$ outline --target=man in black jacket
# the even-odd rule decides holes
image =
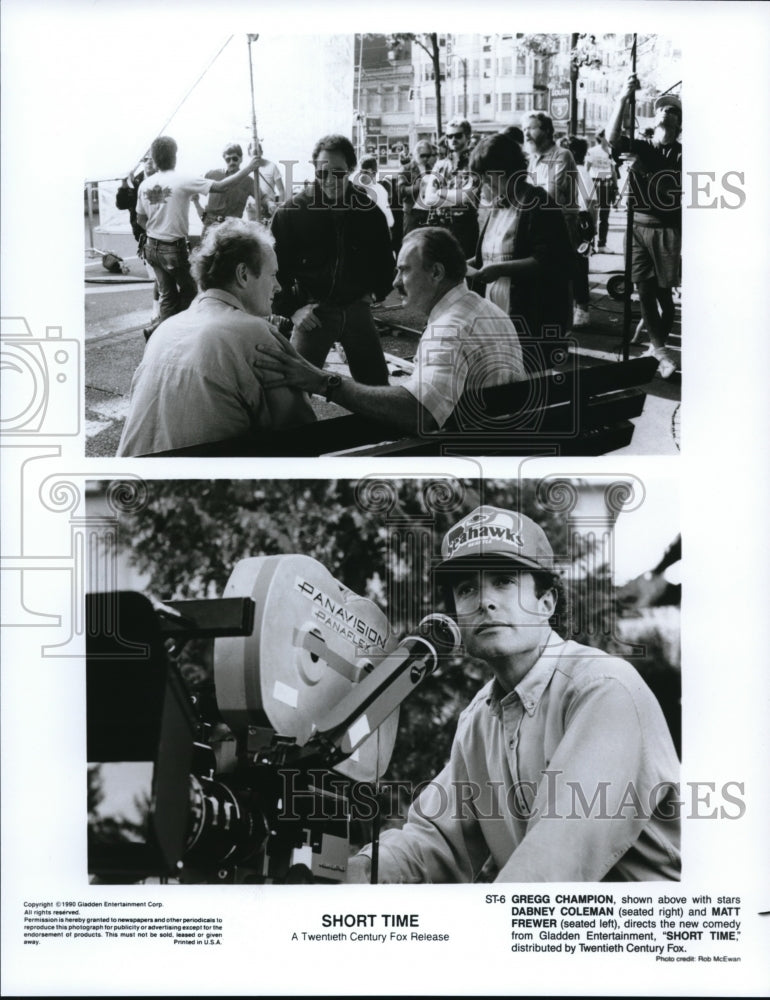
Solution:
[[[338,341],[343,347],[354,380],[371,385],[388,385],[388,370],[371,312],[371,302],[384,299],[393,287],[394,263],[388,227],[384,216],[367,191],[351,183],[349,176],[357,161],[352,143],[341,134],[321,137],[313,151],[314,183],[279,207],[272,221],[281,290],[274,303],[274,312],[291,317],[294,327],[292,342],[299,353],[317,367],[322,367],[332,345]]]
[[[636,74],[630,74],[608,129],[608,141],[616,157],[624,153],[630,154],[629,171],[629,195],[634,211],[633,222],[631,276],[638,290],[643,321],[637,329],[647,328],[650,340],[650,353],[659,361],[658,375],[667,379],[677,371],[676,360],[665,345],[673,327],[675,312],[672,289],[680,284],[682,163],[682,146],[678,139],[682,128],[682,105],[677,95],[665,94],[656,99],[654,128],[652,138],[634,138],[630,143],[622,133],[623,119],[631,94],[641,86]]]

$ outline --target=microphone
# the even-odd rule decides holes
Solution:
[[[344,756],[348,756],[400,705],[416,686],[435,670],[441,659],[455,650],[461,644],[461,634],[457,623],[445,614],[434,613],[423,618],[416,629],[417,634],[405,637],[394,650],[319,722],[316,733],[320,738],[338,747]]]

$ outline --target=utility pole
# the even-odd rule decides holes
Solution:
[[[579,38],[579,33],[572,33],[570,41],[570,134],[576,135],[578,132],[578,87],[579,65],[577,53],[577,49]]]
[[[252,43],[258,39],[259,34],[247,34],[251,95],[252,123],[252,149],[253,155],[261,157],[257,129],[254,88],[252,56]],[[257,222],[261,221],[261,194],[259,177],[260,173],[258,165],[253,177],[253,190],[256,209],[256,218]]]

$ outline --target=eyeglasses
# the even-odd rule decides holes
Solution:
[[[446,133],[446,139],[451,140],[465,137],[465,132],[458,132],[456,133]]]
[[[323,180],[332,177],[336,179],[343,179],[348,176],[349,172],[348,170],[339,169],[335,170],[330,170],[322,168],[317,168],[315,172],[316,179]]]
[[[240,162],[241,157],[234,155],[224,156],[225,162]]]

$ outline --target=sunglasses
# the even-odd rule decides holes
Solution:
[[[242,158],[236,155],[232,155],[230,156],[225,156],[224,158],[225,162],[240,162],[241,159]]]

